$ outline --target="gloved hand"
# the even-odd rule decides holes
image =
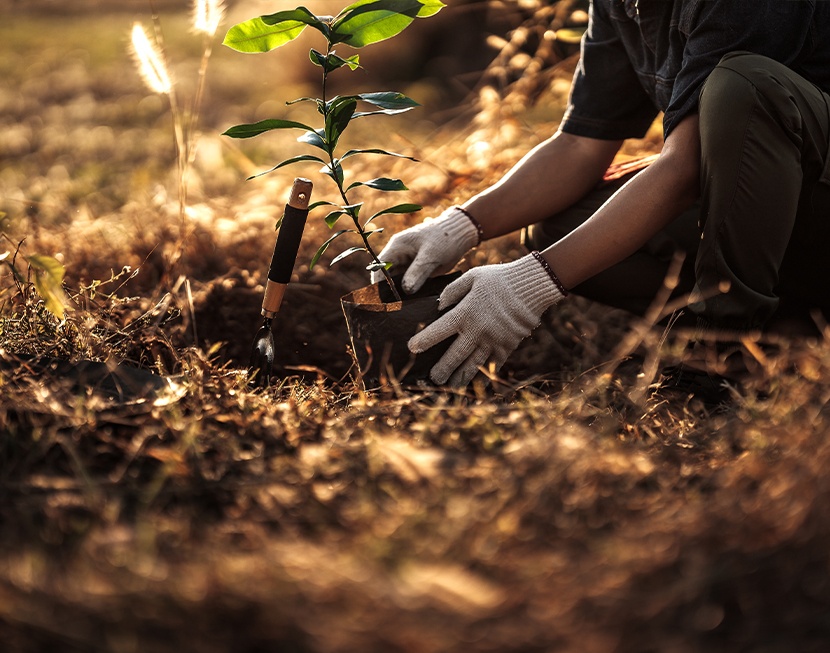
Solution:
[[[450,207],[434,220],[427,221],[394,235],[379,255],[381,261],[393,264],[394,268],[408,266],[402,280],[404,293],[413,293],[420,289],[424,282],[433,275],[449,272],[468,250],[476,246],[480,240],[479,226],[464,212],[457,207]],[[375,283],[383,278],[381,271],[373,271],[370,279]]]
[[[521,341],[537,327],[545,310],[563,299],[568,294],[536,252],[510,263],[484,266],[470,270],[444,290],[439,299],[439,309],[443,309],[457,303],[455,307],[410,339],[407,347],[414,353],[420,353],[454,334],[458,336],[431,371],[430,376],[434,383],[463,387],[474,377],[479,367],[491,360],[498,370]]]

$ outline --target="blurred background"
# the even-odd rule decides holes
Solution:
[[[146,90],[129,55],[129,32],[135,20],[150,29],[155,8],[180,102],[192,96],[203,42],[189,30],[189,0],[78,0],[70,3],[47,0],[0,0],[0,210],[13,217],[28,216],[50,223],[71,207],[99,214],[121,207],[140,192],[152,193],[175,159],[167,100]],[[349,76],[331,77],[352,90],[401,89],[424,106],[406,116],[405,127],[410,140],[435,138],[435,128],[464,116],[445,140],[461,135],[479,105],[482,88],[492,89],[491,101],[503,102],[520,78],[528,87],[512,102],[529,105],[551,89],[550,69],[576,50],[573,40],[558,42],[553,35],[563,26],[587,20],[580,2],[547,3],[530,0],[499,2],[451,0],[449,6],[432,19],[417,22],[397,38],[371,48],[361,55],[364,68]],[[243,175],[232,169],[240,164],[237,145],[217,136],[229,125],[287,114],[285,100],[312,92],[318,76],[306,57],[311,35],[302,35],[297,43],[263,56],[245,56],[218,45],[228,26],[251,17],[293,7],[287,0],[242,0],[228,3],[228,14],[218,33],[207,76],[206,92],[200,115],[199,169],[212,194],[228,192]],[[546,98],[539,119],[556,120],[561,113],[564,88],[560,85],[556,99]],[[344,3],[322,0],[309,3],[316,14],[336,13]],[[257,154],[267,143],[242,143],[246,157],[266,164]]]

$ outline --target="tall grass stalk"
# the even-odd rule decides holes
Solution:
[[[195,33],[202,34],[203,44],[202,54],[198,74],[196,91],[191,107],[186,132],[188,136],[185,142],[185,173],[195,158],[198,122],[204,95],[205,83],[208,66],[211,57],[214,37],[225,15],[224,0],[194,0],[192,23],[192,28]],[[187,190],[185,186],[185,195]]]
[[[171,109],[174,136],[177,153],[177,166],[179,209],[180,224],[184,229],[185,211],[187,200],[187,180],[189,147],[188,142],[190,134],[186,132],[182,115],[176,93],[176,86],[169,71],[163,46],[163,37],[159,26],[154,15],[154,22],[156,26],[154,38],[152,41],[143,27],[138,21],[133,25],[131,43],[140,76],[150,90],[167,97]]]
[[[170,105],[177,155],[178,209],[180,228],[179,241],[174,250],[171,266],[180,258],[188,235],[186,212],[188,197],[188,180],[191,166],[195,158],[199,116],[204,96],[205,82],[215,34],[225,16],[225,5],[223,0],[194,0],[192,10],[192,32],[202,35],[203,45],[195,94],[187,110],[183,112],[176,94],[176,83],[169,71],[159,17],[151,0],[152,16],[154,27],[154,39],[150,39],[142,25],[138,22],[134,24],[131,39],[132,49],[140,75],[150,90],[166,96]]]

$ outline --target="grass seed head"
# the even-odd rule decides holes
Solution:
[[[131,39],[132,50],[140,75],[149,89],[156,93],[170,95],[172,88],[172,81],[167,69],[162,51],[155,42],[151,41],[143,27],[139,22],[133,24]]]
[[[193,5],[193,30],[198,33],[203,33],[208,36],[213,36],[216,32],[224,17],[225,11],[225,6],[223,0],[194,0]]]

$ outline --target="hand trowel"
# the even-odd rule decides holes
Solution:
[[[254,339],[251,356],[250,367],[254,375],[254,383],[262,388],[268,385],[275,356],[275,344],[272,329],[272,322],[279,312],[287,285],[290,280],[306,221],[312,188],[312,181],[302,178],[295,178],[289,199],[285,209],[269,269],[261,311],[264,320]]]

